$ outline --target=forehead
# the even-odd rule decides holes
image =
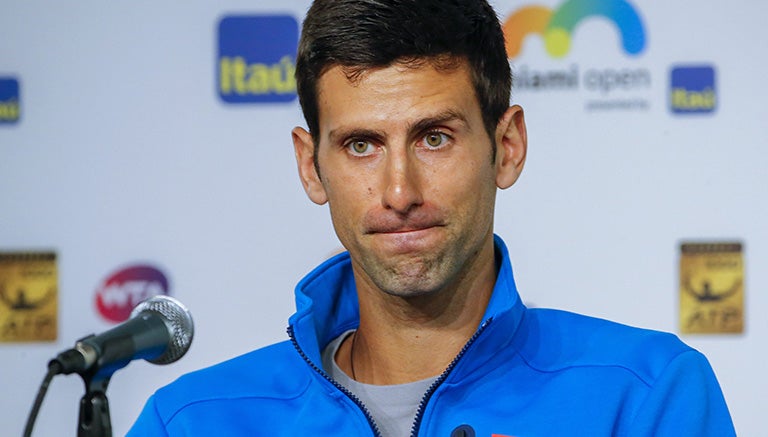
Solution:
[[[480,108],[471,79],[470,71],[466,61],[457,61],[447,67],[429,62],[414,64],[397,63],[390,66],[357,71],[353,76],[350,69],[339,66],[332,67],[322,74],[318,82],[318,112],[321,137],[327,135],[329,131],[350,125],[362,125],[369,127],[374,124],[382,128],[393,127],[400,123],[412,123],[421,118],[448,111],[459,113],[470,122],[475,121],[482,123]]]

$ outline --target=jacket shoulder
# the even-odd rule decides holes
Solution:
[[[615,367],[622,368],[633,374],[647,384],[652,385],[659,377],[667,366],[680,355],[689,352],[700,355],[697,351],[685,344],[674,334],[647,329],[638,328],[602,319],[559,310],[543,309],[528,309],[526,313],[524,324],[526,333],[525,344],[521,350],[523,357],[531,366],[543,371],[556,371],[579,367]]]
[[[165,421],[189,405],[205,402],[229,401],[236,399],[256,399],[275,400],[295,398],[305,391],[310,383],[310,376],[307,371],[307,366],[301,359],[290,342],[286,341],[256,350],[209,367],[182,376],[173,382],[157,391],[153,396],[159,414]]]

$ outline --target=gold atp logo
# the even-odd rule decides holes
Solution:
[[[52,252],[0,252],[0,342],[17,342],[54,341],[57,337],[57,306],[58,300],[56,254]]]
[[[679,294],[680,292],[680,329],[683,334],[704,333],[742,333],[744,328],[743,314],[744,290],[744,270],[742,254],[742,244],[738,242],[714,242],[710,243],[681,243]]]

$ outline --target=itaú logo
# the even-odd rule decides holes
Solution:
[[[243,16],[235,15],[223,17],[219,22],[217,80],[218,93],[223,102],[231,104],[265,103],[272,102],[289,102],[296,99],[295,62],[299,33],[298,21],[293,17],[285,15],[265,15]]]
[[[20,115],[20,107],[19,84],[18,79],[14,78],[6,78],[0,77],[0,124],[10,124],[18,122]]]
[[[503,22],[508,58],[516,58],[520,53],[524,39],[530,34],[537,34],[543,37],[547,53],[554,58],[562,58],[570,51],[572,35],[579,24],[590,17],[602,17],[614,23],[619,32],[623,49],[628,55],[639,55],[645,47],[646,37],[642,20],[634,7],[625,0],[568,0],[555,10],[542,6],[531,5],[520,8]]]
[[[144,264],[138,264],[125,267],[113,273],[105,279],[96,291],[95,302],[98,311],[106,320],[117,323],[127,320],[130,316],[132,310],[139,303],[151,297],[162,294],[169,295],[169,282],[167,278],[158,268]]]

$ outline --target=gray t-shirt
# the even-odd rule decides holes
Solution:
[[[371,414],[382,435],[386,437],[400,437],[409,436],[419,404],[427,390],[438,377],[434,377],[410,383],[394,385],[374,385],[357,382],[343,372],[338,366],[334,358],[339,347],[345,338],[355,331],[351,330],[344,333],[335,339],[323,350],[322,358],[324,370],[333,378],[353,394],[358,397]]]

